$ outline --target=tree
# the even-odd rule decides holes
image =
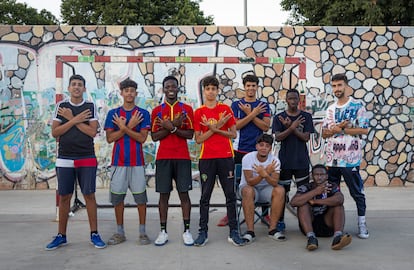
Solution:
[[[11,24],[20,25],[49,25],[58,24],[59,22],[55,16],[50,12],[44,9],[43,9],[38,13],[37,9],[30,7],[25,3],[16,3],[16,0],[0,0],[0,24],[13,25]]]
[[[209,25],[213,23],[213,19],[211,16],[205,17],[199,6],[200,1],[188,0],[114,0],[110,1],[98,0],[62,0],[61,9],[63,23],[74,25],[171,25]]]
[[[410,0],[394,0],[392,1],[384,0],[297,0],[282,0],[281,5],[284,10],[292,12],[287,23],[291,25],[322,25],[343,26],[348,25],[352,26],[363,25],[403,25],[410,26],[414,25],[414,17],[412,11],[414,7],[414,1]]]

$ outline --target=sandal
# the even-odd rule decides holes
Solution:
[[[150,239],[149,238],[146,234],[141,234],[143,235],[140,235],[138,240],[138,244],[143,245],[147,245],[151,243]]]
[[[110,245],[116,245],[121,243],[125,241],[126,241],[126,239],[125,235],[119,234],[120,233],[116,233],[112,235],[110,239],[109,239],[107,244]]]

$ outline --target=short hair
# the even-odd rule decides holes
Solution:
[[[300,94],[298,90],[296,89],[289,89],[286,93],[286,99],[289,93],[293,93],[297,94],[298,97],[300,97]]]
[[[321,164],[317,164],[313,166],[312,169],[312,175],[315,169],[323,169],[324,169],[324,170],[327,174],[328,170],[327,167]]]
[[[78,80],[82,81],[84,86],[85,86],[85,80],[83,76],[76,74],[72,75],[69,79],[69,84],[74,80]]]
[[[273,137],[271,135],[267,134],[262,134],[258,136],[256,140],[256,144],[258,144],[262,142],[269,143],[271,146],[273,143]]]
[[[131,87],[137,89],[137,83],[134,81],[128,78],[126,79],[120,83],[120,88],[121,90],[127,88]]]
[[[348,81],[347,76],[343,73],[339,73],[341,74],[334,74],[336,75],[332,76],[331,81],[338,81],[343,80],[347,85]]]
[[[208,76],[202,79],[202,86],[205,87],[209,85],[212,85],[217,87],[218,89],[219,83],[218,79],[214,76]]]
[[[246,75],[243,79],[243,85],[244,85],[248,82],[252,82],[258,84],[259,84],[259,80],[257,76],[255,75],[250,74]]]
[[[173,80],[177,83],[177,87],[179,83],[178,84],[178,80],[175,76],[169,75],[170,76],[167,76],[163,79],[162,84],[163,88],[164,87],[165,82],[169,80]]]

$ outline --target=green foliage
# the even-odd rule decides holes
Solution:
[[[63,23],[74,25],[209,25],[214,22],[211,16],[205,17],[199,6],[200,1],[186,0],[114,0],[110,1],[98,0],[62,0],[61,9]]]
[[[0,24],[13,25],[51,25],[59,23],[56,17],[50,12],[44,9],[43,9],[38,13],[37,9],[30,7],[25,3],[16,3],[16,0],[0,0]]]
[[[282,0],[281,5],[284,10],[292,12],[287,24],[294,25],[315,25],[350,26],[367,25],[371,26],[378,25],[391,25],[414,26],[414,1],[410,0],[395,0],[391,1],[387,0]]]

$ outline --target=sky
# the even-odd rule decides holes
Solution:
[[[247,0],[247,26],[282,26],[287,20],[289,13],[282,10],[280,6],[281,0]],[[244,4],[246,0],[203,0],[200,4],[200,8],[204,13],[205,16],[211,15],[214,16],[214,21],[217,26],[239,26],[244,25]],[[40,12],[41,9],[46,9],[60,19],[60,0],[18,0],[16,1],[22,3],[26,2],[28,6],[35,8]]]

